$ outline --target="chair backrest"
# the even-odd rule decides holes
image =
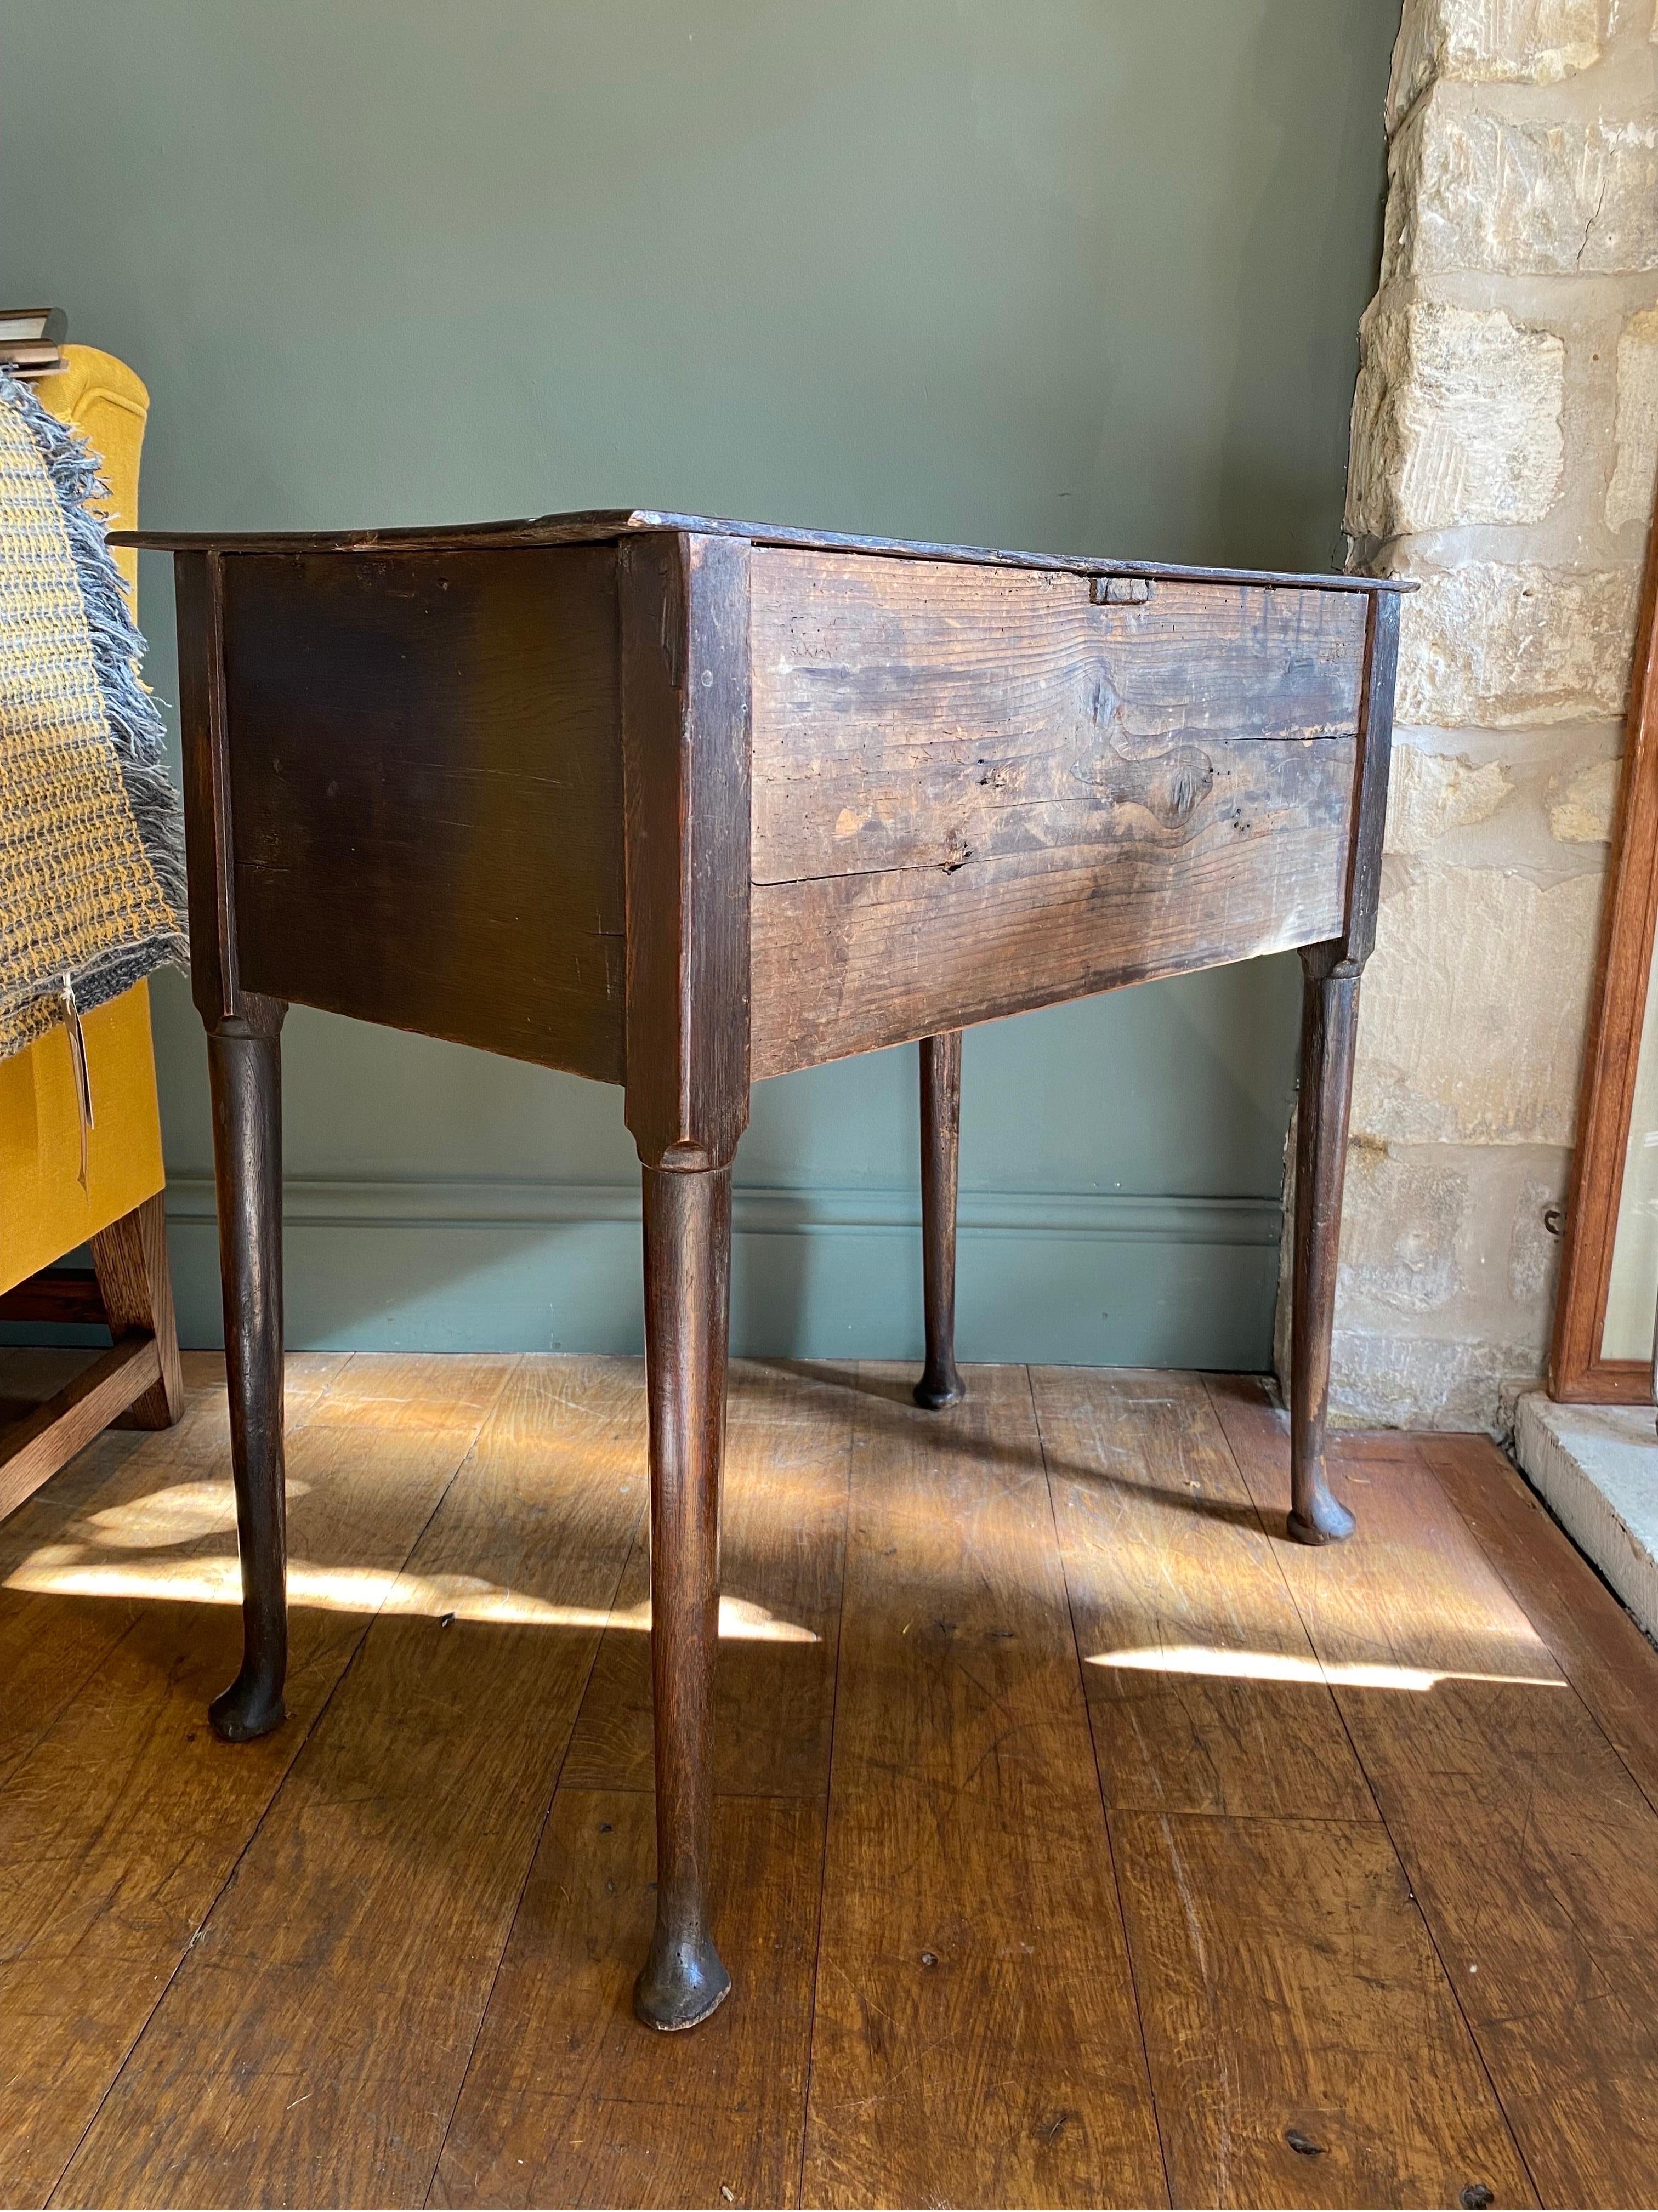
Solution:
[[[101,458],[111,493],[107,511],[112,529],[137,527],[140,459],[149,403],[148,390],[136,373],[116,357],[93,348],[71,345],[64,348],[65,372],[35,382],[34,394],[49,410],[79,430]],[[137,553],[130,549],[115,549],[114,559],[128,582],[136,608]]]
[[[142,983],[85,1018],[83,1025],[96,1119],[89,1139],[88,1184],[79,1183],[80,1129],[72,1068],[64,1030],[53,1030],[21,1053],[0,1061],[0,1291],[56,1261],[162,1188],[164,1179],[147,986]],[[149,404],[147,387],[125,362],[91,347],[69,346],[64,373],[36,382],[34,393],[52,413],[77,428],[103,459],[112,527],[133,527],[137,524],[139,465]],[[115,556],[136,602],[137,555],[118,548]]]

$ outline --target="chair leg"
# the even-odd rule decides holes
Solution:
[[[159,1378],[131,1407],[126,1419],[137,1428],[161,1429],[175,1424],[184,1410],[184,1389],[167,1246],[164,1194],[157,1193],[92,1238],[94,1266],[112,1333],[117,1340],[133,1334],[155,1336],[161,1369]]]
[[[963,1033],[957,1030],[924,1038],[920,1042],[920,1072],[921,1194],[926,1364],[914,1393],[916,1404],[934,1411],[959,1401],[965,1395],[954,1352],[957,1226]]]
[[[286,1542],[283,1437],[280,1032],[286,1006],[248,995],[242,1018],[227,1020],[209,1032],[209,1047],[231,1436],[243,1597],[244,1659],[237,1680],[210,1707],[211,1726],[226,1741],[244,1741],[269,1732],[282,1721],[288,1639],[285,1589]]]
[[[1297,1134],[1291,1389],[1292,1500],[1286,1533],[1310,1546],[1344,1540],[1354,1530],[1354,1517],[1330,1491],[1324,1461],[1340,1218],[1347,1144],[1359,974],[1352,963],[1330,963],[1329,948],[1318,946],[1303,952],[1304,982]]]
[[[635,1988],[635,2010],[644,2023],[665,2032],[692,2027],[711,2014],[732,1985],[708,1928],[708,1893],[712,1800],[713,1694],[719,1632],[719,1510],[728,1343],[732,1170],[729,1166],[689,1170],[643,1167],[645,1299],[651,1491],[652,1672],[654,1715],[658,1874],[656,1923],[649,1953]]]

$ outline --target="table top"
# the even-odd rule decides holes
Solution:
[[[1095,556],[1046,554],[849,534],[647,509],[629,508],[574,512],[492,522],[292,532],[185,532],[150,530],[111,532],[111,544],[158,550],[289,554],[462,549],[483,550],[600,543],[637,533],[670,532],[744,538],[753,544],[1052,572],[1350,591],[1379,595],[1414,590],[1412,579],[1217,568]]]

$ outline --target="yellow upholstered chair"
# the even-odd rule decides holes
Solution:
[[[138,1425],[164,1426],[179,1417],[182,1385],[166,1251],[161,1136],[147,984],[142,983],[82,1018],[94,1118],[82,1183],[80,1121],[68,1033],[60,1026],[0,1064],[0,1315],[16,1319],[107,1319],[116,1344],[55,1399],[0,1434],[0,1515],[16,1504],[111,1419],[129,1409]],[[68,347],[64,373],[38,381],[33,391],[46,408],[76,428],[102,459],[113,526],[136,526],[140,454],[149,404],[145,386],[125,363],[92,348]],[[40,1272],[86,1243],[92,1246],[97,1288]],[[137,554],[120,550],[114,554],[136,600]]]

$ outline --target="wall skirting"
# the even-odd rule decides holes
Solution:
[[[295,1348],[501,1349],[629,1352],[641,1343],[638,1186],[440,1179],[373,1181],[290,1177],[286,1186],[284,1245],[288,1343]],[[1075,1363],[1266,1368],[1267,1327],[1281,1215],[1276,1200],[1034,1192],[963,1192],[960,1209],[958,1331],[961,1355]],[[920,1356],[919,1196],[914,1190],[886,1188],[738,1189],[734,1197],[733,1346],[740,1354],[912,1358]],[[212,1182],[184,1176],[168,1183],[167,1205],[181,1335],[188,1345],[216,1345],[221,1338]]]
[[[374,1181],[288,1176],[283,1187],[286,1227],[507,1226],[530,1229],[579,1223],[639,1222],[641,1212],[639,1185],[440,1178]],[[1273,1199],[963,1190],[958,1206],[959,1232],[1088,1237],[1277,1248],[1281,1208]],[[736,1235],[919,1231],[920,1193],[904,1188],[738,1188],[733,1194],[733,1228]],[[166,1194],[169,1219],[179,1223],[216,1220],[213,1182],[206,1176],[170,1178]]]

